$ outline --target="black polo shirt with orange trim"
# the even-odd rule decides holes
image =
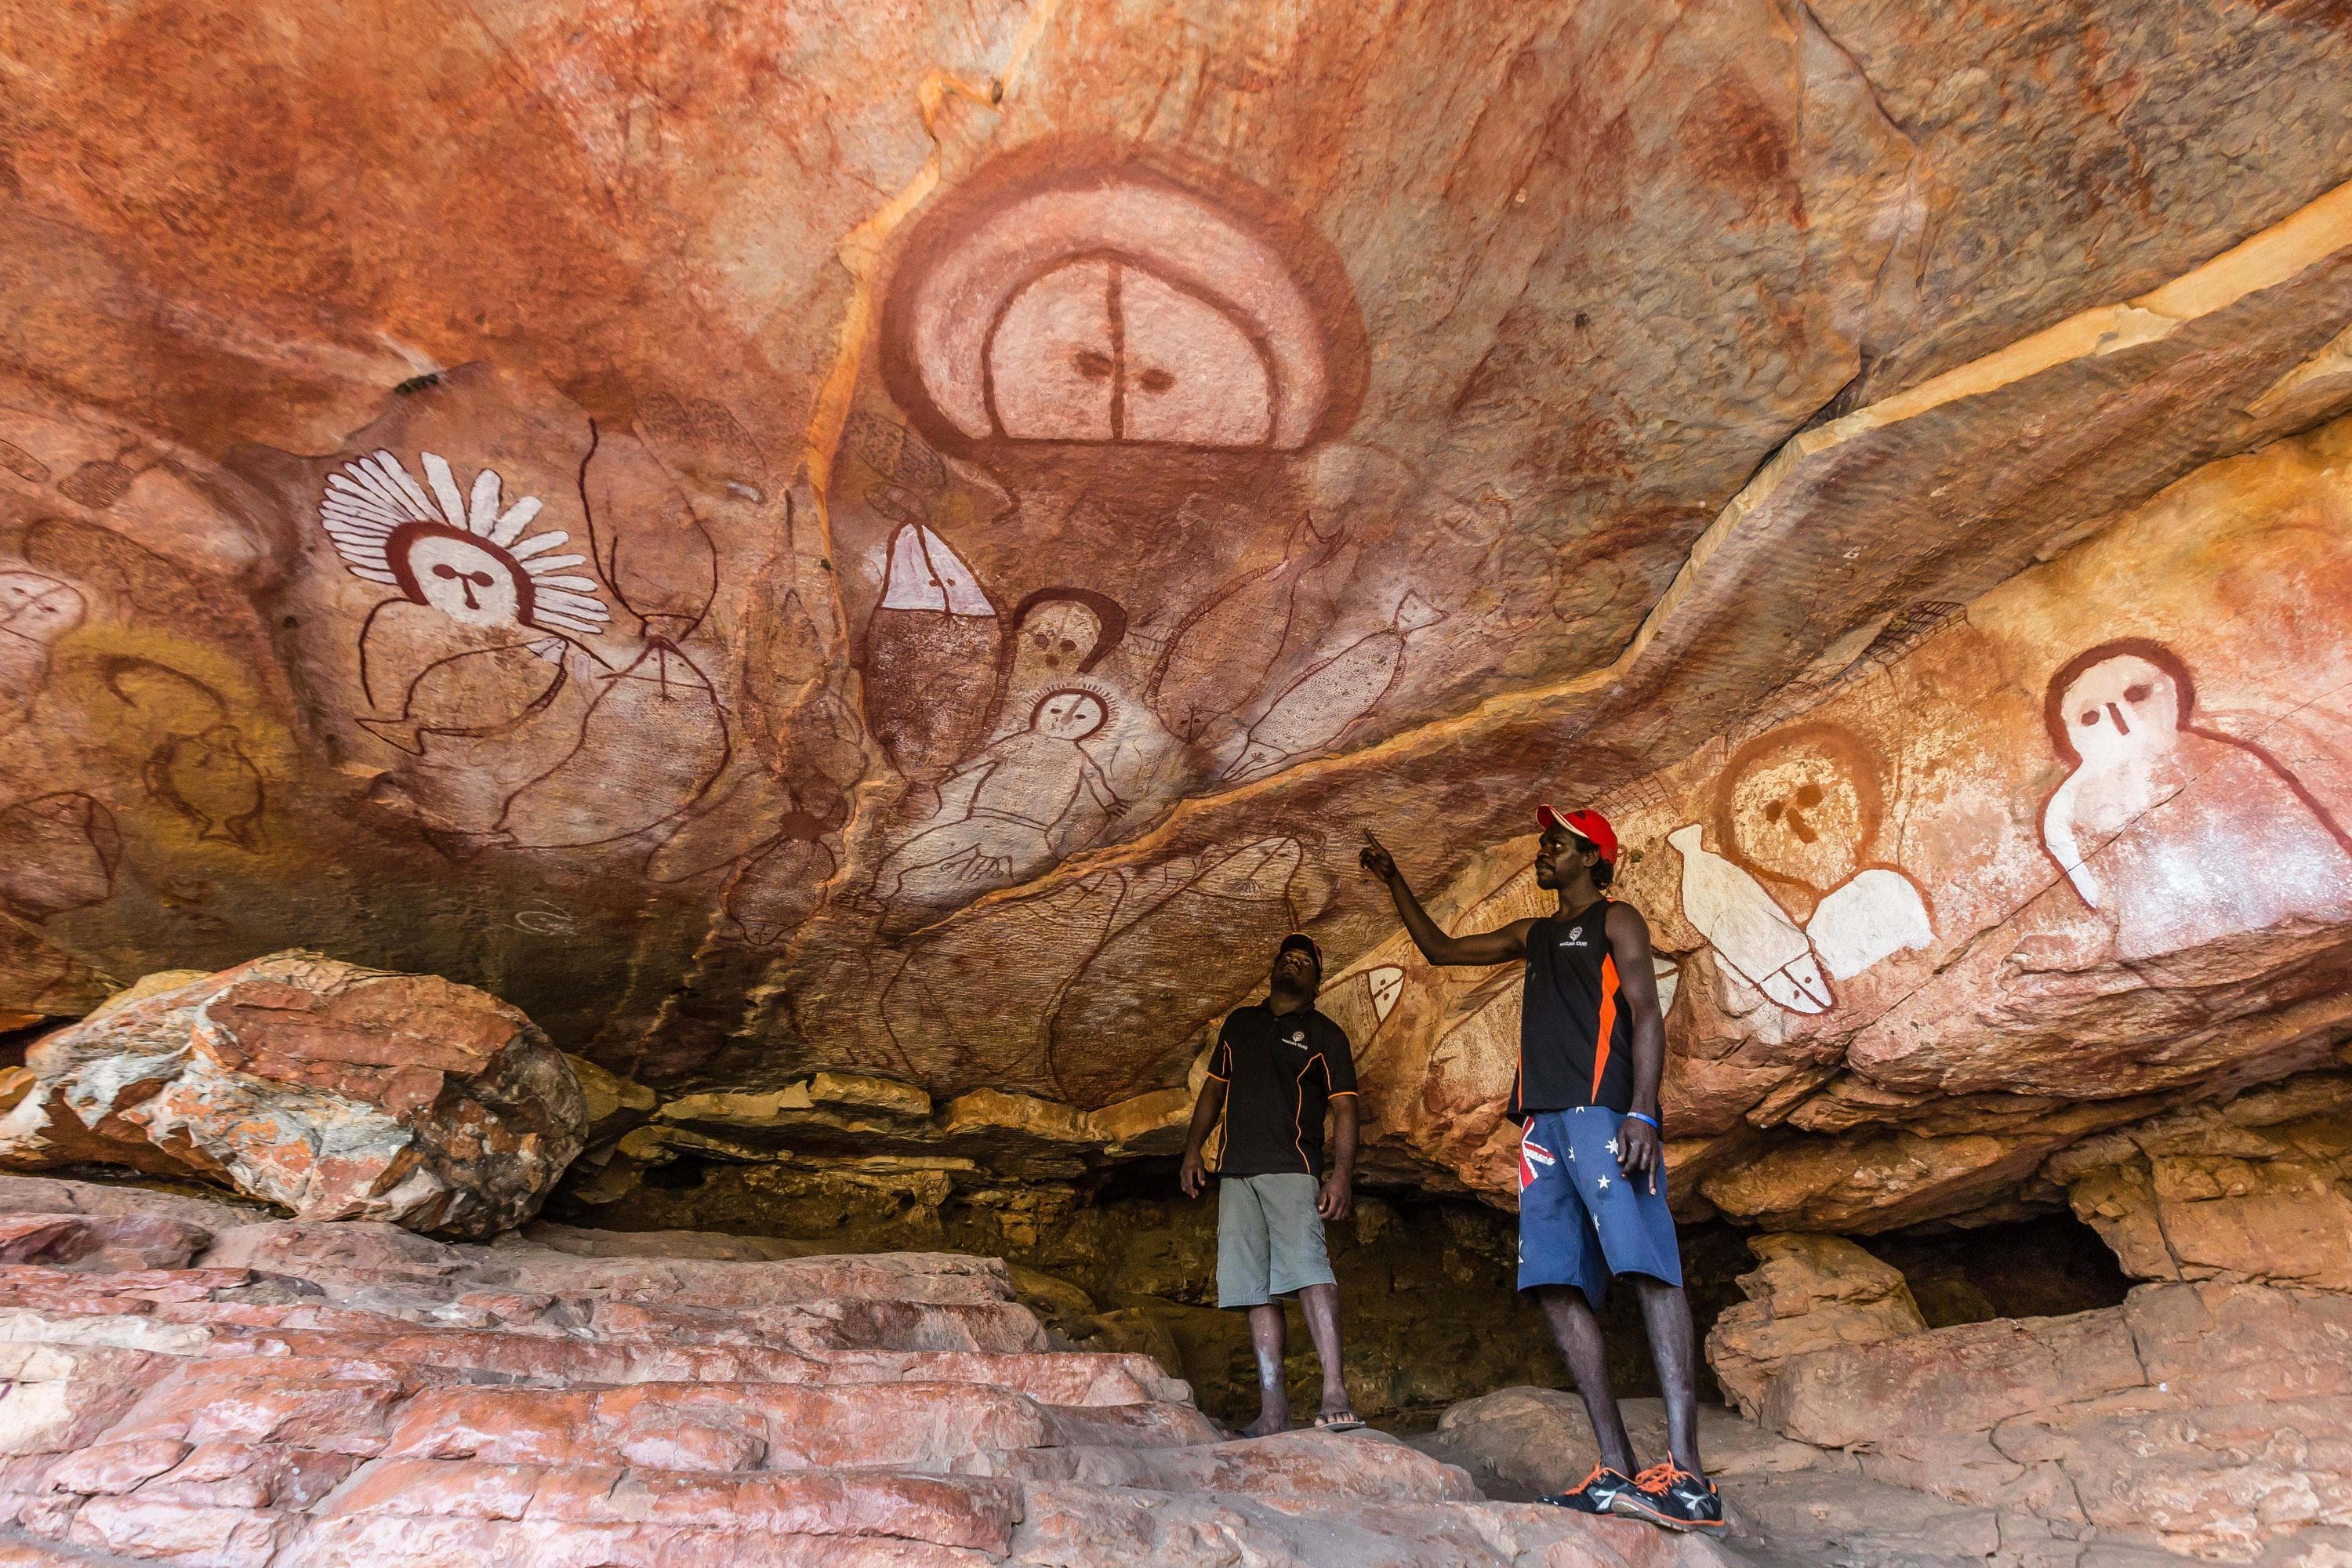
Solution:
[[[1320,1175],[1326,1111],[1330,1099],[1357,1092],[1349,1040],[1339,1026],[1312,1007],[1279,1015],[1262,1003],[1238,1008],[1224,1020],[1211,1064],[1211,1076],[1227,1084],[1219,1174],[1237,1176],[1293,1173]]]
[[[1538,1112],[1598,1107],[1623,1115],[1632,1109],[1634,1078],[1631,1009],[1625,1003],[1605,926],[1610,904],[1604,898],[1571,918],[1538,918],[1527,931],[1519,1062],[1506,1115],[1523,1123]]]

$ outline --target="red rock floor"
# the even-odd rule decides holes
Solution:
[[[700,1568],[1148,1564],[1706,1568],[1740,1561],[1724,1547],[1625,1522],[1481,1499],[1465,1472],[1376,1433],[1228,1441],[1149,1357],[1056,1351],[995,1261],[949,1254],[736,1261],[594,1255],[626,1244],[572,1232],[560,1247],[511,1238],[488,1246],[443,1246],[383,1225],[268,1222],[235,1206],[121,1187],[0,1177],[0,1568],[130,1563],[198,1568]]]

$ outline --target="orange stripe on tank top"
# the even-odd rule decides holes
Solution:
[[[1617,1012],[1618,975],[1613,962],[1613,955],[1605,955],[1601,973],[1601,992],[1598,1019],[1598,1033],[1591,1095],[1591,1101],[1597,1104],[1603,1077],[1611,1053],[1611,1042]]]

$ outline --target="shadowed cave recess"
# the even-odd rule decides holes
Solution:
[[[2352,23],[2321,0],[1109,5],[1088,0],[612,0],[593,7],[155,0],[62,10],[0,2],[0,1566],[1090,1568],[1096,1564],[1518,1568],[2342,1568],[2352,1562]],[[1597,1442],[1517,1264],[1521,967],[1429,963],[1358,853],[1374,832],[1448,932],[1539,917],[1538,803],[1603,813],[1621,846],[1609,894],[1643,917],[1664,1040],[1661,1157],[1700,1342],[1701,1444],[1731,1511],[1720,1541],[1532,1504],[1583,1475]],[[1351,1044],[1361,1136],[1356,1213],[1329,1227],[1360,1432],[1235,1436],[1256,1396],[1245,1319],[1215,1308],[1216,1202],[1179,1197],[1177,1170],[1219,1035],[1294,931],[1320,944],[1319,1009]],[[1668,1441],[1639,1312],[1620,1290],[1601,1315],[1639,1464]],[[1286,1380],[1311,1415],[1319,1372],[1294,1307]]]
[[[624,1201],[598,1208],[555,1197],[547,1216],[574,1225],[784,1237],[824,1251],[950,1248],[1005,1258],[1019,1295],[1075,1344],[1150,1352],[1191,1382],[1209,1414],[1239,1424],[1256,1413],[1256,1376],[1244,1320],[1214,1309],[1215,1203],[1175,1196],[1176,1166],[1166,1159],[1137,1162],[1080,1189],[953,1196],[936,1209],[916,1207],[887,1193],[790,1189],[740,1167],[687,1160],[657,1170]],[[1359,1410],[1386,1430],[1422,1431],[1448,1405],[1515,1384],[1572,1387],[1539,1314],[1509,1288],[1517,1243],[1511,1216],[1477,1202],[1367,1191],[1351,1220],[1329,1227],[1329,1246],[1347,1317],[1349,1381]],[[2063,1211],[1965,1230],[1934,1226],[1867,1238],[1864,1250],[1900,1271],[1931,1329],[2011,1317],[2056,1316],[2120,1304],[2130,1283],[2095,1232]],[[1754,1268],[1749,1229],[1715,1220],[1682,1228],[1683,1262],[1697,1332],[1704,1340],[1725,1307],[1744,1299],[1736,1279]],[[1623,1396],[1656,1396],[1657,1381],[1629,1294],[1621,1292],[1601,1319],[1610,1331],[1612,1384]],[[1319,1375],[1296,1305],[1289,1310],[1287,1373],[1295,1405],[1310,1409]],[[1723,1391],[1704,1373],[1701,1396],[1720,1401]]]

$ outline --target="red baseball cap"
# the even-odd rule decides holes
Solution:
[[[1594,845],[1600,851],[1602,861],[1613,864],[1618,857],[1618,841],[1612,825],[1599,813],[1590,809],[1563,811],[1548,803],[1538,805],[1536,816],[1540,828],[1548,828],[1557,824]]]

